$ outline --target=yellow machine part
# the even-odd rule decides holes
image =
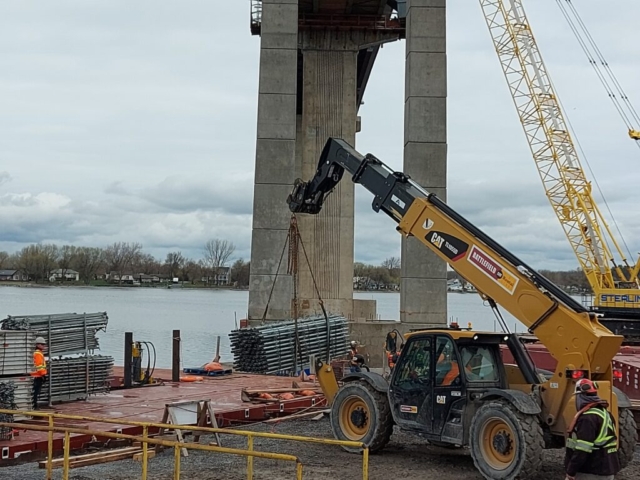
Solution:
[[[339,388],[339,386],[332,367],[319,360],[316,363],[316,378],[327,401],[327,406],[331,406]]]

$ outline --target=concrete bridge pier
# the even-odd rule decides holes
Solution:
[[[398,36],[374,31],[312,31],[299,32],[299,46],[303,58],[302,107],[297,138],[297,171],[302,172],[301,179],[311,179],[317,168],[319,157],[328,137],[342,138],[352,145],[356,146],[356,134],[359,130],[358,103],[358,53],[363,49],[376,47],[385,42],[397,40]],[[354,184],[348,181],[340,183],[328,199],[319,215],[315,216],[303,215],[298,218],[302,239],[309,257],[310,268],[301,258],[298,291],[302,314],[321,313],[315,288],[311,276],[313,272],[319,293],[328,311],[350,318],[376,318],[375,301],[353,300],[354,226]]]
[[[358,110],[377,54],[382,43],[406,37],[404,171],[430,191],[446,200],[446,0],[253,0],[252,33],[261,36],[260,67],[250,285],[248,314],[250,324],[291,318],[293,283],[287,272],[287,251],[278,270],[291,217],[285,201],[296,177],[307,179],[314,174],[321,149],[329,136],[341,137],[354,145],[359,127]],[[299,227],[321,297],[330,312],[342,314],[354,320],[353,336],[380,351],[386,332],[391,328],[402,330],[447,324],[446,265],[412,238],[402,242],[402,266],[400,323],[391,324],[368,321],[375,317],[375,306],[370,301],[353,301],[353,273],[354,185],[343,181],[329,199],[319,216],[298,216]],[[305,260],[300,257],[297,290],[300,310],[302,314],[319,312],[316,292]]]

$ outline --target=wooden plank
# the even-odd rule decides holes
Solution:
[[[319,414],[322,415],[326,412],[330,412],[330,410],[323,410],[319,411],[315,409],[314,411],[284,416],[270,419],[263,422],[264,423],[278,423],[282,421],[290,420],[299,419],[307,417],[316,416]]]
[[[219,428],[215,414],[213,406],[212,406],[210,401],[206,402],[206,403],[210,418],[211,422],[213,428]],[[219,434],[216,432],[214,435],[216,439],[216,442],[218,446],[222,446],[221,440]]]
[[[182,433],[182,431],[178,428],[174,428],[174,431],[176,435],[177,439],[180,443],[185,443]],[[168,408],[170,422],[174,425],[179,425],[175,416],[172,409]],[[182,449],[181,447],[182,453],[183,457],[188,457],[188,453],[187,449],[183,447]]]
[[[77,461],[70,463],[70,468],[75,468],[105,463],[127,459],[130,459],[135,454],[131,452],[125,452],[127,453],[114,454],[106,455],[102,457]]]
[[[135,461],[139,461],[141,462],[143,458],[143,452],[141,452],[133,455],[133,460]],[[147,455],[148,453],[148,459],[150,459],[154,458],[156,454],[155,450],[148,450]]]
[[[249,389],[242,389],[246,394],[251,395],[263,393],[294,393],[306,390],[310,390],[315,392],[320,395],[318,387],[308,387],[306,388],[290,388],[268,389],[255,390]]]
[[[103,451],[69,457],[70,462],[87,460],[95,458],[99,458],[108,455],[118,454],[125,453],[133,454],[141,450],[139,447],[128,447],[124,448],[115,450],[103,450]],[[58,466],[62,466],[64,459],[62,458],[58,458],[51,461],[54,467]],[[38,462],[39,468],[46,468],[47,464],[46,460]]]

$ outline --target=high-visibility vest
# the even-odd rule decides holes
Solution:
[[[35,371],[31,373],[31,376],[36,377],[41,377],[47,375],[47,370],[46,363],[44,355],[40,350],[36,350],[33,354],[33,360]]]
[[[582,415],[598,415],[602,420],[602,424],[597,437],[593,442],[578,439],[576,433],[573,431],[571,437],[567,438],[566,445],[568,449],[578,450],[590,453],[597,449],[607,449],[609,453],[614,453],[617,449],[617,440],[616,427],[610,414],[605,410],[598,408],[592,408],[582,413]]]

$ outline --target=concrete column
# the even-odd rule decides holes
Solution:
[[[262,317],[272,287],[289,226],[290,213],[286,204],[286,197],[290,193],[295,177],[297,63],[298,0],[263,0],[262,20],[255,176],[249,300],[249,318],[252,323],[258,322]],[[290,277],[286,275],[287,257],[285,252],[280,273],[276,282],[267,317],[269,319],[290,319],[292,282]]]
[[[356,103],[357,59],[358,45],[350,41],[348,35],[332,32],[325,35],[303,35],[303,105],[298,150],[301,157],[301,174],[304,179],[312,178],[316,170],[319,157],[327,139],[332,136],[344,139],[351,144],[355,144],[357,112]],[[302,255],[299,262],[299,304],[303,313],[319,312],[316,291],[310,274],[312,270],[321,297],[328,311],[350,317],[353,311],[352,300],[353,295],[354,217],[354,185],[350,182],[341,182],[325,204],[321,213],[315,216],[303,215],[298,217],[300,230],[311,267],[311,271]]]
[[[406,43],[405,116],[404,171],[429,191],[446,201],[446,161],[447,157],[446,116],[446,0],[408,0]],[[400,313],[401,322],[411,327],[447,324],[446,264],[427,249],[416,238],[402,240],[402,269]]]

